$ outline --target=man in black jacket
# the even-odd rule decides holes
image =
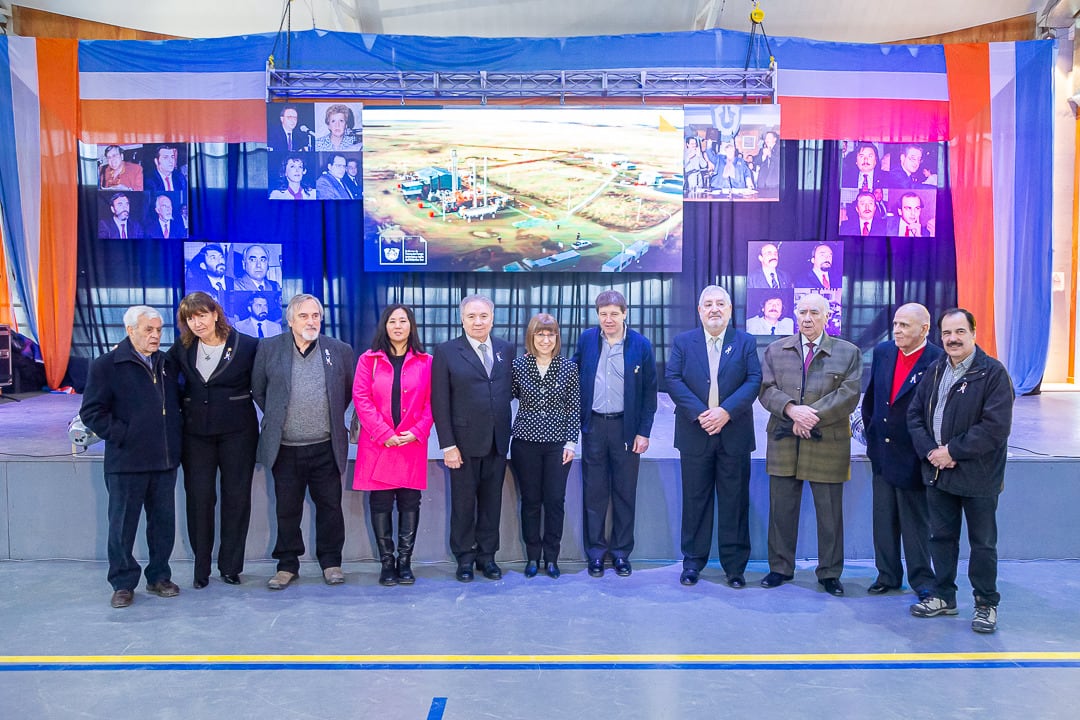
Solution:
[[[174,545],[176,469],[180,461],[181,423],[177,374],[163,352],[159,352],[163,317],[149,306],[133,306],[123,316],[128,337],[113,350],[92,362],[80,414],[85,425],[105,441],[104,473],[108,495],[108,579],[113,588],[111,607],[123,608],[131,606],[142,569],[134,557],[133,550],[140,514],[145,507],[149,562],[145,570],[148,592],[164,597],[177,596],[180,588],[172,582],[169,560]]]
[[[1009,377],[1003,365],[975,345],[975,318],[965,309],[950,309],[940,317],[939,327],[946,356],[935,363],[925,374],[908,409],[908,423],[914,448],[922,461],[922,475],[926,484],[931,536],[930,545],[935,574],[935,590],[920,602],[911,606],[911,614],[917,618],[956,614],[956,581],[962,515],[967,518],[970,549],[969,576],[974,593],[975,607],[972,630],[988,634],[996,629],[997,607],[1001,596],[997,590],[997,536],[996,513],[998,497],[1003,488],[1014,393]]]

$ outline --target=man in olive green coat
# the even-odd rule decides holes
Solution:
[[[770,476],[770,513],[768,531],[768,554],[770,571],[761,582],[762,587],[774,588],[793,578],[803,481],[809,481],[814,501],[817,523],[818,562],[817,579],[827,592],[838,597],[845,592],[839,578],[843,570],[844,550],[842,503],[843,485],[850,476],[850,415],[860,400],[861,353],[855,345],[824,333],[829,314],[829,303],[823,296],[811,292],[796,301],[797,334],[771,343],[765,351],[762,367],[763,381],[758,401],[771,413],[767,428],[767,470]]]

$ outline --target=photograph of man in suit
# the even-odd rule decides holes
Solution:
[[[342,179],[343,183],[353,199],[362,199],[362,183],[359,177],[359,160],[351,157],[347,159],[346,172]]]
[[[181,170],[177,167],[179,160],[179,151],[177,147],[172,145],[161,145],[156,148],[153,161],[154,168],[144,175],[145,189],[152,192],[176,192],[186,196],[187,190],[187,179]]]
[[[929,524],[925,487],[923,483],[919,458],[915,451],[907,425],[907,411],[919,382],[928,368],[942,355],[942,348],[927,342],[931,319],[928,310],[918,303],[908,303],[897,309],[893,321],[893,340],[882,342],[874,349],[869,383],[862,402],[861,414],[865,430],[867,453],[873,469],[872,487],[873,538],[877,578],[868,588],[869,594],[883,594],[901,587],[904,575],[901,559],[901,542],[910,588],[924,599],[933,588],[934,579],[929,548]]]
[[[141,166],[135,163],[126,161],[122,149],[117,145],[108,145],[105,149],[103,156],[103,161],[99,166],[99,189],[105,189],[139,191],[143,191],[143,170]]]
[[[922,222],[923,201],[920,193],[915,191],[908,191],[901,196],[897,209],[897,214],[888,218],[886,234],[891,237],[933,237],[935,223],[933,219]]]
[[[845,594],[840,578],[844,566],[843,485],[850,475],[850,414],[860,402],[861,353],[855,345],[824,333],[830,310],[829,301],[813,292],[797,300],[798,334],[774,342],[767,347],[762,365],[762,385],[759,400],[768,413],[766,465],[770,480],[768,536],[769,572],[761,582],[762,587],[773,588],[793,579],[803,485],[808,481],[812,492],[817,523],[818,567],[815,575],[825,591],[837,597]]]
[[[267,150],[271,152],[309,152],[313,149],[312,136],[309,127],[313,122],[313,112],[310,105],[283,105],[277,117],[278,122],[268,123]],[[305,111],[304,124],[300,124],[300,109]],[[273,116],[272,108],[269,115]]]
[[[510,443],[513,345],[491,334],[494,318],[494,303],[484,295],[468,295],[459,305],[464,334],[436,347],[433,354],[431,404],[435,427],[446,466],[450,471],[451,514],[450,521],[450,548],[457,561],[456,578],[463,583],[473,581],[473,563],[488,579],[499,580],[503,573],[494,560],[499,547],[499,530],[506,459]]]
[[[235,280],[235,290],[280,292],[280,285],[267,277],[270,265],[270,257],[266,246],[255,244],[246,247],[243,252],[241,258],[243,270],[243,274]]]
[[[204,244],[193,256],[187,265],[185,280],[185,294],[197,291],[206,292],[224,307],[226,295],[234,290],[234,280],[226,275],[225,252],[220,244]],[[198,247],[199,243],[185,243],[185,248],[189,253],[193,246]]]
[[[347,168],[347,160],[344,154],[326,154],[327,163],[326,169],[316,181],[316,197],[321,200],[332,199],[349,200],[353,199],[343,181]]]
[[[676,407],[674,444],[680,453],[683,498],[681,540],[684,567],[679,580],[683,585],[695,585],[709,558],[714,514],[714,495],[718,513],[718,555],[729,586],[737,589],[745,586],[744,571],[750,555],[749,506],[750,455],[755,448],[752,405],[761,387],[761,370],[754,338],[730,325],[732,302],[725,288],[710,285],[701,292],[697,309],[703,327],[683,333],[675,337],[665,372],[669,394]]]
[[[757,265],[748,269],[747,278],[747,288],[791,288],[792,284],[790,276],[784,271],[778,268],[779,256],[778,245],[770,242],[766,242],[760,245],[757,255]],[[752,253],[755,243],[751,243],[749,249]]]
[[[879,205],[873,193],[860,191],[856,197],[855,202],[848,206],[846,219],[840,223],[839,234],[846,236],[884,236],[886,232],[885,219],[878,213]]]
[[[795,280],[795,287],[815,289],[832,289],[838,287],[843,283],[841,273],[833,273],[833,249],[828,243],[819,243],[814,245],[810,260],[810,266]]]
[[[842,175],[841,187],[848,188],[854,188],[862,192],[873,192],[885,186],[885,174],[878,170],[879,158],[876,146],[868,142],[859,142],[856,147],[854,153],[854,161],[848,160],[844,164]]]
[[[628,557],[633,550],[637,484],[640,457],[647,450],[657,404],[657,383],[654,353],[650,341],[626,325],[627,307],[625,297],[619,291],[609,290],[598,294],[595,303],[599,326],[583,330],[573,359],[580,373],[584,542],[590,576],[603,577],[605,555],[611,554],[615,574],[626,577],[633,571]],[[610,505],[612,517],[610,536],[604,531]]]
[[[793,296],[791,290],[784,291],[778,290],[758,290],[750,289],[747,293],[747,306],[760,305],[760,314],[747,319],[746,328],[748,333],[753,335],[790,336],[794,331],[794,318],[784,316],[785,299],[791,306]]]
[[[108,208],[110,212],[110,217],[100,219],[98,227],[98,238],[115,239],[145,238],[144,229],[138,221],[131,218],[132,203],[128,194],[118,191],[110,196],[108,202]]]
[[[168,194],[159,194],[154,200],[154,215],[149,224],[149,237],[159,239],[184,238],[188,235],[183,223],[173,218],[173,202]]]
[[[924,148],[921,144],[911,143],[903,146],[896,156],[900,167],[892,170],[885,179],[887,184],[892,187],[903,188],[924,188],[928,186],[936,186],[938,178],[931,170],[922,166],[924,157]]]
[[[256,292],[251,294],[246,304],[248,316],[234,324],[237,331],[255,338],[273,337],[283,333],[280,323],[269,319],[269,313],[272,302],[278,302],[278,294],[273,295],[263,292]]]
[[[344,416],[351,399],[355,358],[351,346],[321,333],[323,306],[313,295],[299,294],[291,298],[285,315],[291,331],[259,342],[252,374],[252,396],[263,413],[257,458],[273,478],[277,532],[273,556],[277,561],[277,571],[268,583],[269,590],[282,590],[297,578],[305,548],[301,527],[305,495],[309,495],[315,507],[315,551],[326,585],[337,585],[346,581],[341,568],[345,529],[342,507],[342,479],[348,459],[348,434]]]

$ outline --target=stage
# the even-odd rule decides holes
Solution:
[[[0,559],[105,559],[106,496],[102,465],[103,442],[73,455],[66,431],[67,422],[78,412],[81,396],[37,394],[23,397],[23,402],[0,401]],[[1001,496],[999,515],[999,556],[1005,560],[1080,558],[1080,532],[1073,523],[1080,499],[1080,392],[1046,392],[1016,400],[1005,491]],[[673,404],[662,393],[649,451],[643,456],[638,489],[638,511],[634,557],[662,562],[678,560],[681,498],[678,453],[672,446]],[[428,489],[424,494],[416,556],[418,562],[450,562],[448,477],[433,435],[429,447]],[[851,479],[845,487],[845,554],[848,559],[872,559],[870,466],[862,445],[853,441]],[[758,447],[752,458],[751,513],[752,560],[765,560],[769,484],[764,465],[765,412],[755,403]],[[352,464],[345,479],[346,561],[363,561],[375,558],[364,493],[351,492]],[[272,550],[273,496],[261,466],[257,468],[254,485],[252,522],[247,555],[250,560],[268,559]],[[579,463],[575,461],[568,484],[563,551],[564,560],[584,560],[581,542],[581,484]],[[500,560],[521,560],[524,556],[517,515],[518,492],[509,470],[504,488]],[[813,505],[806,491],[801,516],[799,558],[816,557]],[[174,558],[189,559],[181,471],[177,489],[177,537]],[[309,538],[314,526],[309,513],[305,513],[304,529]]]

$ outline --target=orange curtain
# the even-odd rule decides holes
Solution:
[[[959,305],[971,311],[976,316],[978,345],[991,356],[997,355],[994,315],[994,226],[989,50],[988,44],[957,44],[944,46],[948,74],[950,129],[949,137],[950,177],[957,263],[957,292]]]
[[[0,223],[0,324],[8,325],[14,329],[18,329],[15,321],[11,298],[4,248],[3,227]]]
[[[38,305],[39,309],[38,332],[48,383],[51,388],[59,387],[66,372],[70,354],[76,286],[77,251],[78,97],[78,41],[73,39],[37,39],[37,56],[40,111],[41,168],[41,227]]]

